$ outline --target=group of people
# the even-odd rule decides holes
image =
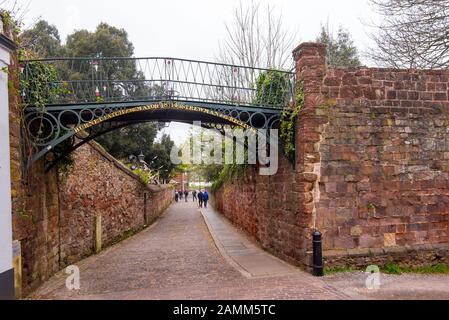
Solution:
[[[209,197],[208,191],[204,189],[203,189],[199,191],[194,190],[192,193],[192,197],[194,202],[198,201],[199,207],[202,208],[207,208]],[[190,193],[188,190],[183,191],[181,190],[175,190],[175,201],[177,202],[182,201],[183,197],[185,200],[185,202],[188,202],[188,197]]]
[[[181,190],[175,190],[175,201],[178,202],[185,198],[185,202],[188,202],[188,197],[189,193],[186,189],[184,192]]]

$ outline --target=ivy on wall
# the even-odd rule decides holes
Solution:
[[[276,106],[280,106],[286,104],[288,100],[289,86],[289,82],[284,73],[274,70],[270,70],[260,74],[256,82],[256,92],[255,103],[261,105]]]
[[[245,172],[248,167],[248,165],[241,165],[234,164],[230,165],[225,165],[218,177],[214,182],[211,188],[212,193],[216,193],[224,184],[226,182],[236,178],[241,179],[244,177]]]
[[[296,122],[304,103],[304,92],[302,83],[298,81],[295,96],[295,104],[292,110],[287,104],[289,100],[289,83],[282,72],[271,70],[261,74],[256,82],[256,95],[255,102],[259,104],[271,105],[276,106],[285,104],[285,110],[281,113],[280,128],[280,138],[282,142],[284,154],[293,164],[295,160],[296,146],[295,136],[296,134]],[[227,181],[244,177],[244,173],[248,166],[246,165],[234,165],[225,165],[212,187],[212,192],[217,192],[223,185]]]
[[[20,85],[22,92],[27,92],[26,102],[35,106],[43,112],[45,111],[45,106],[61,95],[67,92],[67,83],[63,83],[62,85],[55,85],[58,81],[58,72],[54,66],[38,61],[36,61],[27,63],[26,71],[28,77],[20,79]]]
[[[283,147],[284,155],[293,163],[295,159],[296,147],[296,141],[295,137],[296,133],[296,120],[304,104],[304,92],[302,83],[298,82],[297,85],[295,97],[295,105],[293,110],[289,110],[283,111],[281,115],[280,128],[280,137],[283,143]]]

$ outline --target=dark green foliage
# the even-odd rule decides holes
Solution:
[[[144,153],[146,157],[147,162],[157,157],[151,165],[150,161],[151,168],[160,172],[160,178],[166,180],[167,180],[173,176],[173,173],[176,167],[172,162],[170,158],[171,151],[174,146],[174,143],[171,139],[169,135],[163,134],[159,142],[154,143],[152,147],[145,152]]]
[[[327,65],[334,67],[347,67],[345,68],[357,67],[361,65],[358,55],[358,51],[354,44],[350,34],[348,31],[341,27],[339,27],[336,38],[331,32],[328,25],[327,26],[321,25],[321,34],[317,37],[316,41],[327,45]]]
[[[240,165],[235,164],[231,165],[225,165],[218,176],[214,181],[211,190],[214,193],[218,191],[223,185],[224,183],[233,179],[240,179],[244,176],[245,171],[248,167],[248,165]]]
[[[286,109],[281,113],[280,132],[280,137],[283,143],[283,150],[286,157],[293,161],[295,156],[295,127],[296,119],[303,105],[304,100],[304,96],[301,84],[297,84],[296,101],[296,107],[292,110],[290,109],[288,104],[289,84],[288,79],[285,78],[285,74],[283,74],[278,71],[273,70],[262,73],[257,80],[256,85],[256,103],[267,105],[282,106]]]
[[[120,159],[126,158],[130,155],[138,155],[141,151],[145,153],[149,148],[150,150],[158,133],[158,126],[154,123],[146,123],[142,124],[138,124],[125,127],[111,132],[97,138],[97,141],[113,156]]]
[[[132,56],[134,52],[134,45],[129,41],[127,32],[123,29],[119,29],[109,25],[106,23],[100,23],[94,32],[90,32],[86,30],[80,30],[75,32],[67,37],[67,42],[65,48],[67,55],[74,57],[128,57]]]
[[[204,180],[208,182],[212,181],[216,181],[218,178],[222,169],[223,169],[223,165],[212,164],[210,165],[204,165],[199,168],[200,170],[201,175],[204,179]]]
[[[45,105],[51,102],[59,97],[59,95],[64,94],[67,90],[65,85],[50,85],[59,80],[57,70],[51,65],[36,61],[28,64],[26,71],[29,75],[26,80],[22,79],[20,83],[21,89],[31,94],[26,98],[30,99],[27,102],[34,105],[39,108],[45,108]]]
[[[111,132],[97,138],[96,140],[114,157],[120,159],[126,159],[131,155],[138,156],[141,152],[145,155],[145,160],[149,165],[151,169],[160,172],[160,178],[165,180],[169,179],[175,167],[171,162],[170,157],[170,153],[174,143],[168,135],[163,135],[159,141],[155,141],[158,133],[158,124],[154,123],[143,123],[122,128]]]
[[[285,75],[285,74],[278,71],[272,70],[260,74],[256,82],[256,94],[255,103],[261,105],[273,106],[286,107],[288,102],[289,84],[288,80]]]
[[[304,95],[302,83],[298,83],[297,86],[295,99],[296,101],[294,110],[287,110],[283,111],[281,115],[280,130],[280,137],[283,144],[283,148],[284,154],[291,162],[294,162],[296,149],[296,141],[295,137],[296,131],[296,121],[302,108],[304,104]]]
[[[58,30],[47,22],[42,20],[37,23],[33,28],[25,31],[20,36],[27,49],[33,51],[30,57],[45,58],[58,56],[75,57],[90,57],[94,58],[109,57],[132,57],[134,50],[133,44],[129,41],[127,32],[104,23],[99,24],[95,31],[79,30],[68,36],[66,44],[62,46]],[[98,142],[110,153],[117,158],[127,158],[132,154],[137,156],[142,151],[145,156],[145,160],[151,165],[151,169],[160,172],[161,179],[169,179],[174,167],[170,160],[170,151],[174,144],[168,136],[164,135],[159,142],[155,142],[158,131],[158,125],[153,123],[146,123],[123,128],[97,138]],[[39,107],[43,108],[61,95],[69,100],[71,95],[65,83],[56,87],[47,85],[51,82],[55,82],[61,78],[71,80],[89,80],[92,76],[92,70],[91,61],[80,60],[75,63],[64,61],[52,65],[39,62],[29,63],[26,72],[30,72],[33,76],[26,82],[22,81],[21,87],[32,94],[29,102]],[[150,87],[142,82],[138,81],[144,78],[142,74],[138,72],[134,60],[102,61],[97,76],[102,79],[111,79],[115,81],[110,90],[109,96],[121,96],[124,90],[127,95],[132,96],[164,95],[164,87]],[[104,102],[105,98],[100,96],[96,98],[98,103]],[[135,82],[119,82],[124,79],[135,79]],[[58,149],[63,149],[67,147],[63,143]],[[90,92],[95,92],[95,88],[91,88]],[[67,168],[71,164],[68,158]],[[152,161],[156,156],[156,160]]]
[[[57,57],[63,54],[63,48],[58,30],[55,25],[50,25],[47,21],[41,20],[31,29],[24,31],[20,36],[20,41],[23,48],[28,51],[32,51],[37,57]]]

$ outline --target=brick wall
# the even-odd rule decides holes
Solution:
[[[285,157],[280,156],[279,169],[275,176],[261,176],[258,169],[254,167],[249,168],[243,176],[235,178],[231,181],[226,182],[214,195],[214,204],[221,213],[255,240],[261,244],[263,248],[283,259],[292,263],[301,264],[305,254],[307,225],[297,203],[301,193],[300,184],[296,183],[293,167]]]
[[[25,157],[30,151],[26,146],[26,141],[22,134],[22,108],[19,91],[19,76],[18,57],[16,53],[11,56],[11,64],[8,75],[10,84],[9,91],[9,108],[11,168],[12,219],[14,240],[19,240],[22,248],[22,272],[23,288],[25,294],[38,285],[59,269],[55,251],[58,247],[55,234],[58,224],[58,219],[56,207],[58,202],[58,194],[56,186],[57,177],[55,169],[45,174],[43,161],[38,161],[29,171],[27,175],[22,174],[26,163]]]
[[[304,43],[294,50],[297,76],[304,88],[305,102],[297,124],[296,171],[290,170],[287,177],[282,171],[267,181],[278,181],[273,193],[268,182],[250,170],[247,174],[246,184],[227,184],[218,192],[217,203],[223,213],[257,239],[266,248],[281,257],[305,265],[310,265],[311,233],[316,228],[323,233],[324,256],[328,265],[342,265],[347,264],[363,266],[372,263],[383,263],[389,260],[405,263],[421,264],[448,261],[449,235],[449,133],[449,71],[402,70],[373,68],[341,69],[327,68],[325,46],[313,43]],[[277,190],[286,190],[278,195]]]
[[[124,235],[132,234],[142,229],[147,223],[155,220],[171,203],[173,198],[171,188],[163,186],[144,186],[135,175],[111,156],[97,143],[91,142],[78,149],[74,154],[74,166],[67,175],[60,174],[59,179],[60,215],[61,219],[60,248],[61,267],[66,266],[94,253],[95,247],[96,215],[101,214],[102,228],[102,242],[106,247],[122,239]]]
[[[449,103],[448,99],[449,71],[407,70],[362,68],[347,70],[326,68],[317,61],[318,68],[322,71],[312,79],[305,75],[305,82],[312,82],[318,88],[312,104],[317,122],[314,128],[319,142],[316,146],[320,159],[318,167],[318,192],[314,200],[316,209],[316,220],[315,227],[323,232],[324,245],[328,262],[341,263],[350,256],[350,262],[355,263],[354,256],[381,256],[386,259],[411,260],[418,257],[414,254],[407,254],[408,250],[434,252],[422,256],[417,263],[448,259],[447,255],[442,253],[449,243],[449,140]],[[359,259],[362,264],[366,259]]]
[[[103,246],[107,246],[120,240],[129,235],[142,229],[160,216],[173,200],[172,189],[165,186],[144,186],[138,178],[95,143],[89,143],[77,150],[73,155],[75,161],[74,166],[68,173],[62,174],[60,168],[54,168],[45,174],[43,160],[35,163],[26,177],[22,177],[20,168],[21,160],[18,145],[12,145],[14,152],[11,157],[18,160],[16,166],[12,164],[13,179],[12,183],[13,193],[13,234],[15,240],[20,240],[22,248],[22,262],[23,291],[25,296],[62,268],[94,253],[96,240],[95,235],[96,215],[101,214],[102,220],[102,238]],[[14,131],[12,137],[16,138]]]

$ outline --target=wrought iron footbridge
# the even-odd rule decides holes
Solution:
[[[63,155],[74,150],[84,143],[105,133],[125,126],[147,121],[169,122],[173,121],[188,123],[200,120],[205,127],[223,130],[227,126],[239,126],[247,128],[265,129],[278,128],[281,112],[293,103],[295,81],[293,72],[274,70],[192,60],[168,58],[56,58],[22,61],[22,97],[25,104],[25,121],[29,145],[27,151],[30,165],[42,157],[52,154],[53,161]]]

